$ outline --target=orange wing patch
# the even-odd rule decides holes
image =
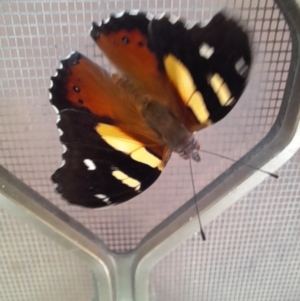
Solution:
[[[141,14],[136,17],[126,13],[119,18],[112,16],[110,20],[104,23],[99,26],[94,23],[91,31],[91,35],[99,47],[115,66],[122,72],[138,83],[143,90],[141,95],[154,99],[170,109],[178,119],[190,129],[195,124],[199,124],[197,117],[193,114],[194,102],[187,106],[186,101],[182,101],[182,96],[175,82],[170,80],[170,74],[166,74],[165,69],[164,62],[159,62],[155,53],[151,51],[151,45],[149,45],[149,36],[148,32],[149,22],[145,15]]]
[[[60,111],[64,105],[68,109],[68,104],[72,104],[73,107],[86,108],[96,115],[107,116],[111,118],[115,118],[114,107],[118,98],[111,78],[107,75],[103,69],[79,53],[73,53],[70,57],[62,61],[61,69],[58,70],[58,75],[51,78],[53,83],[53,88],[50,92],[55,95],[52,100],[53,105],[57,107]]]
[[[137,79],[148,86],[146,87],[153,85],[153,81],[158,80],[162,80],[163,78],[162,74],[158,70],[158,63],[154,54],[149,50],[147,38],[140,33],[138,29],[130,31],[122,30],[108,34],[100,34],[96,42],[100,48],[119,70],[126,74],[128,74],[135,79]]]
[[[79,53],[74,53],[67,59],[62,62],[62,67],[52,79],[53,84],[50,90],[51,96],[51,103],[60,111],[73,108],[83,110],[87,110],[95,115],[103,118],[107,121],[107,126],[112,125],[119,129],[120,134],[116,139],[122,142],[119,138],[125,137],[134,139],[144,146],[160,158],[163,158],[166,151],[166,147],[161,142],[153,131],[149,127],[144,119],[141,115],[136,95],[131,93],[131,87],[128,88],[122,78],[115,76],[114,80],[100,67]],[[122,150],[116,145],[115,149]]]

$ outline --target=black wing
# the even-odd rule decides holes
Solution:
[[[67,109],[60,112],[60,120],[57,125],[61,134],[60,139],[65,148],[63,155],[63,165],[52,175],[52,179],[55,184],[57,191],[70,203],[90,208],[104,207],[124,202],[134,197],[152,185],[159,176],[161,172],[158,168],[153,168],[146,164],[136,161],[127,154],[117,150],[106,142],[97,131],[96,128],[102,125],[107,125],[107,118],[103,118],[87,112],[71,109]]]

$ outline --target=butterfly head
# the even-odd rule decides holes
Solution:
[[[201,160],[199,153],[200,147],[200,146],[199,142],[195,139],[194,135],[191,135],[187,140],[185,144],[182,145],[173,151],[177,152],[183,159],[190,159],[190,158],[197,162],[200,162]]]

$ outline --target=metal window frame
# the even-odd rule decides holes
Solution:
[[[95,300],[108,301],[124,300],[149,301],[148,289],[150,273],[155,264],[199,230],[196,212],[194,208],[194,200],[190,200],[145,236],[134,250],[126,254],[116,254],[110,251],[100,239],[95,235],[22,182],[9,172],[0,166],[0,206],[18,218],[24,221],[65,248],[85,262],[92,270],[94,274],[97,295]],[[300,9],[298,4],[292,0],[275,0],[285,17],[290,29],[292,41],[292,60],[281,107],[276,121],[266,137],[242,158],[196,195],[203,226],[205,226],[244,195],[259,184],[268,176],[262,173],[247,168],[245,164],[261,167],[271,172],[275,171],[291,158],[300,147]]]

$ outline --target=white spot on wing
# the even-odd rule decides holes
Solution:
[[[201,21],[200,27],[203,28],[207,26],[209,24],[210,20],[204,20],[206,21]]]
[[[49,92],[49,100],[53,99],[52,98],[52,94],[53,93]]]
[[[62,144],[62,147],[63,151],[61,152],[65,153],[67,150],[67,148],[65,144]]]
[[[110,17],[109,17],[105,19],[103,23],[106,24],[110,21]]]
[[[174,24],[181,18],[173,15],[171,15],[169,19],[169,21],[173,24]]]
[[[94,196],[100,199],[108,198],[107,197],[107,196],[103,194],[98,194]]]
[[[63,69],[63,64],[61,62],[58,68],[59,69]]]
[[[54,81],[50,80],[50,84],[49,88],[50,90],[53,86],[53,82]]]
[[[87,166],[88,170],[96,170],[96,166],[92,160],[88,159],[84,159],[83,162],[86,166]]]
[[[53,77],[57,77],[58,73],[57,71],[56,71]]]
[[[244,77],[246,77],[248,69],[249,69],[243,57],[241,57],[235,64],[235,68],[238,74]]]
[[[130,11],[130,15],[137,15],[139,12],[139,10],[135,9],[134,9]]]
[[[150,22],[154,17],[154,15],[148,12],[147,12],[146,17]]]
[[[56,125],[61,119],[60,114],[57,114]]]
[[[125,11],[121,11],[123,12],[119,12],[115,14],[116,19],[117,18],[120,18],[124,15]]]
[[[204,59],[208,59],[213,55],[214,51],[214,47],[210,47],[208,44],[204,43],[199,47],[199,52],[200,56],[206,58]]]
[[[59,114],[59,112],[57,108],[53,105],[52,106],[56,114]],[[51,97],[50,100],[52,97],[51,95]]]
[[[162,19],[165,15],[165,13],[159,13],[155,15],[155,19],[159,20]]]
[[[61,166],[62,168],[65,164],[65,160],[62,160],[60,168]]]
[[[59,128],[58,129],[59,135],[62,136],[63,135],[63,131]]]
[[[100,23],[93,22],[98,26],[99,28],[102,24],[102,21],[100,21]],[[93,25],[92,25],[89,31],[89,33],[91,33],[93,29]]]
[[[107,196],[103,194],[96,194],[95,197],[99,198],[99,199],[108,204],[111,204],[111,202]]]
[[[72,51],[68,56],[66,56],[64,60],[68,60],[75,52],[76,51]]]
[[[196,22],[188,22],[185,24],[185,28],[188,30],[192,29],[196,24]]]

